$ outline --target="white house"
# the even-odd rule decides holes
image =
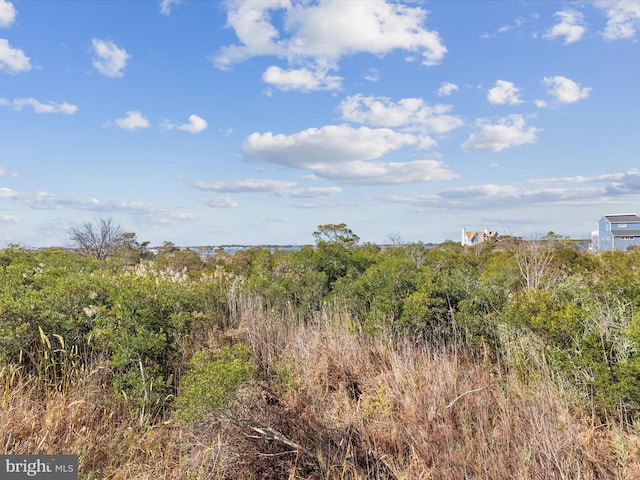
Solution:
[[[487,240],[497,240],[498,235],[497,231],[491,231],[487,229],[483,231],[468,231],[464,228],[462,228],[462,235],[461,244],[464,246],[471,246],[476,245],[483,242]]]

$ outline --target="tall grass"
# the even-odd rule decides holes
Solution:
[[[555,479],[596,478],[636,478],[640,473],[639,432],[625,432],[616,423],[602,424],[582,408],[584,399],[546,365],[534,342],[512,335],[501,363],[478,362],[436,342],[431,345],[418,344],[410,338],[399,340],[383,335],[372,337],[354,334],[349,320],[334,307],[325,310],[318,322],[292,322],[288,315],[273,315],[258,308],[244,313],[241,327],[265,369],[273,373],[270,388],[280,388],[280,399],[288,410],[287,426],[292,440],[317,454],[325,478],[487,478]],[[536,375],[526,375],[521,371],[528,366]],[[258,454],[257,445],[250,454]]]
[[[233,291],[229,300],[230,317],[222,324],[226,327],[200,325],[197,340],[201,345],[243,342],[249,346],[264,375],[240,390],[228,408],[187,425],[180,422],[171,412],[154,422],[133,422],[130,405],[107,388],[110,373],[106,359],[95,358],[88,369],[74,369],[72,352],[41,355],[50,364],[53,357],[60,363],[37,374],[6,366],[0,370],[0,448],[3,454],[34,453],[80,453],[81,478],[88,479],[465,479],[640,479],[640,437],[637,430],[625,430],[614,421],[602,423],[583,408],[585,401],[545,364],[534,341],[503,331],[505,350],[500,362],[469,357],[438,342],[419,343],[410,338],[399,339],[383,333],[371,336],[360,332],[338,304],[329,304],[311,316],[289,311],[272,311],[258,297]],[[63,349],[57,340],[47,337],[42,348]],[[52,388],[51,376],[65,379],[67,388]]]

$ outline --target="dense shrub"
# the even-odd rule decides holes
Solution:
[[[252,358],[252,351],[245,345],[240,343],[229,346],[223,346],[219,348],[207,348],[196,353],[189,363],[189,370],[182,380],[179,394],[176,400],[178,415],[188,423],[214,413],[224,408],[241,385],[257,376],[258,369]]]

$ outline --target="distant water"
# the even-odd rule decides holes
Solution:
[[[218,253],[226,253],[233,254],[242,251],[252,249],[267,249],[272,253],[277,250],[284,251],[299,251],[307,245],[218,245],[209,250],[204,250],[198,247],[185,247],[196,252],[209,255],[214,255]]]

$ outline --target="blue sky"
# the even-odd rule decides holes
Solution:
[[[255,244],[310,244],[317,225],[346,222],[363,241],[385,244],[391,234],[408,242],[459,240],[462,227],[534,238],[549,231],[586,239],[604,213],[640,213],[640,45],[640,0],[516,1],[267,0],[247,1],[167,0],[68,1],[0,0],[0,246],[15,242],[27,246],[65,245],[69,226],[107,216],[154,245],[168,240],[180,245]]]

